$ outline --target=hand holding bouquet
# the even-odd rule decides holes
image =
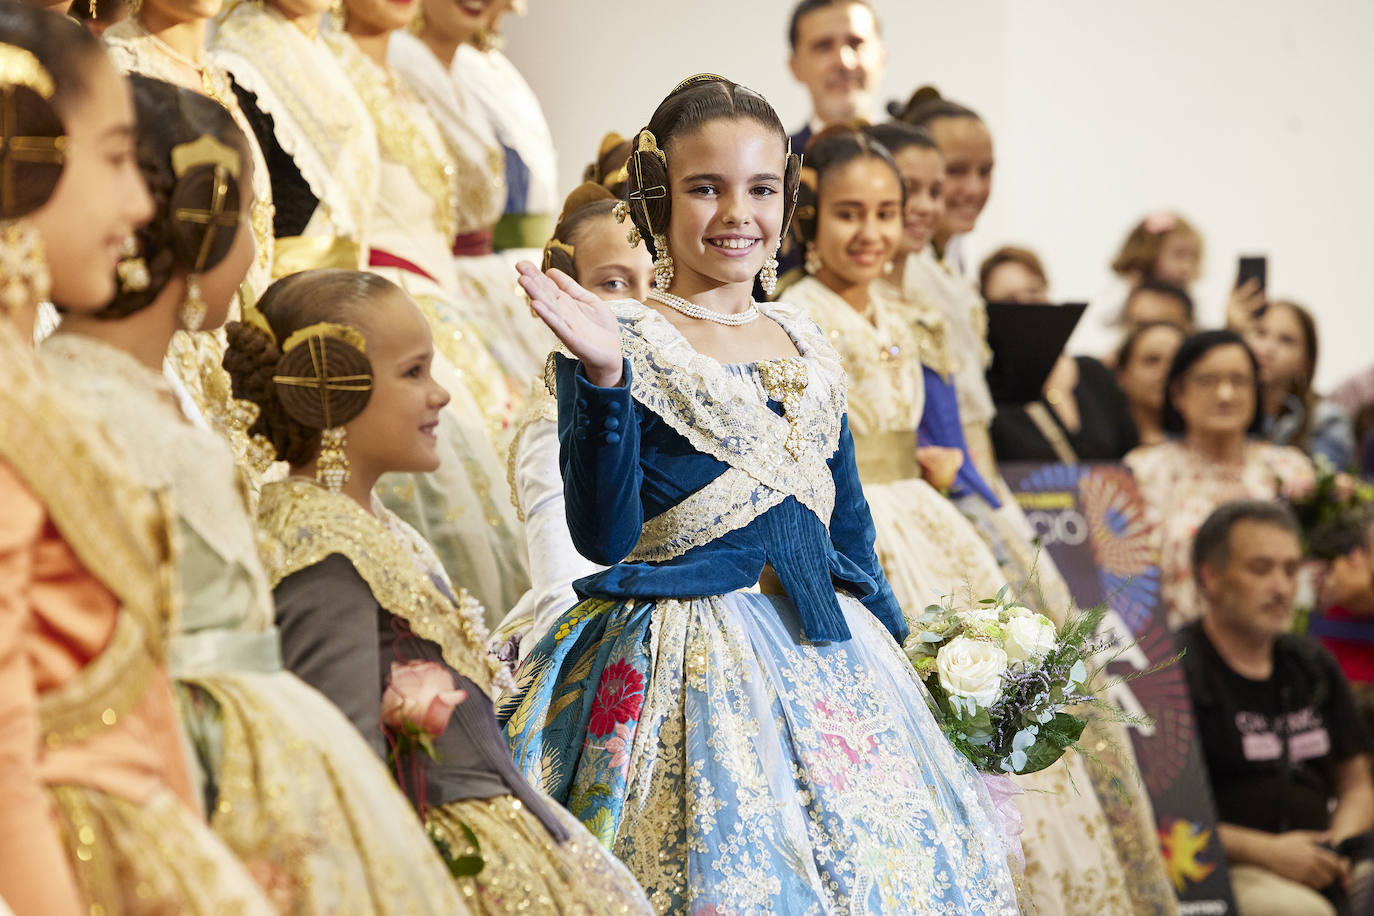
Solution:
[[[953,599],[930,607],[915,623],[904,649],[931,694],[949,741],[985,774],[1023,774],[1036,772],[1054,764],[1079,738],[1087,722],[1084,716],[1068,711],[1069,707],[1095,699],[1087,691],[1087,659],[1104,647],[1093,637],[1104,611],[1089,612],[1058,631],[1051,620],[1007,598],[1006,586],[993,598],[983,599],[968,607],[959,607]]]

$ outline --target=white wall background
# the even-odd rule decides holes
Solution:
[[[1203,277],[1197,289],[1203,320],[1219,321],[1239,253],[1268,253],[1270,293],[1295,298],[1315,310],[1322,329],[1318,383],[1327,386],[1374,361],[1374,314],[1361,283],[1374,236],[1374,4],[1363,0],[1325,0],[1301,5],[1283,0],[961,0],[874,0],[883,21],[890,58],[881,98],[904,97],[924,81],[980,111],[993,131],[997,160],[993,196],[968,249],[975,259],[1006,241],[1027,244],[1043,255],[1058,299],[1087,299],[1107,285],[1108,262],[1131,224],[1147,211],[1176,207],[1202,230],[1206,246]],[[560,155],[560,178],[571,189],[605,130],[635,131],[674,82],[697,71],[719,72],[766,94],[792,130],[809,116],[808,99],[786,70],[788,0],[536,0],[527,19],[507,18],[508,52],[544,105]]]

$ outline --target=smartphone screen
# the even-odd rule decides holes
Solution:
[[[1241,256],[1238,261],[1237,288],[1252,279],[1257,280],[1261,291],[1267,289],[1267,256]]]

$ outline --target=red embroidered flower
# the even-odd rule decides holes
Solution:
[[[593,735],[605,735],[613,732],[618,722],[636,720],[642,710],[644,683],[643,676],[622,658],[614,662],[604,670],[590,714],[589,733]]]

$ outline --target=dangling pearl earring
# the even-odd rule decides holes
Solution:
[[[180,321],[184,329],[190,332],[198,331],[202,326],[208,310],[208,305],[201,297],[198,280],[195,274],[190,274],[187,279],[186,297],[178,313]]]
[[[823,263],[819,255],[814,242],[808,242],[806,246],[803,264],[805,272],[809,275],[814,275],[822,269]]]
[[[776,288],[778,278],[777,271],[778,263],[776,255],[780,247],[780,242],[775,247],[773,252],[765,262],[759,274],[760,284],[765,294],[771,297]]]
[[[673,260],[668,251],[666,237],[661,234],[654,234],[654,243],[657,254],[653,263],[655,276],[655,288],[661,291],[667,291],[673,281],[675,273]]]
[[[350,477],[349,463],[344,449],[346,442],[346,432],[343,426],[333,426],[322,431],[320,452],[316,462],[316,480],[331,492],[338,493]]]

